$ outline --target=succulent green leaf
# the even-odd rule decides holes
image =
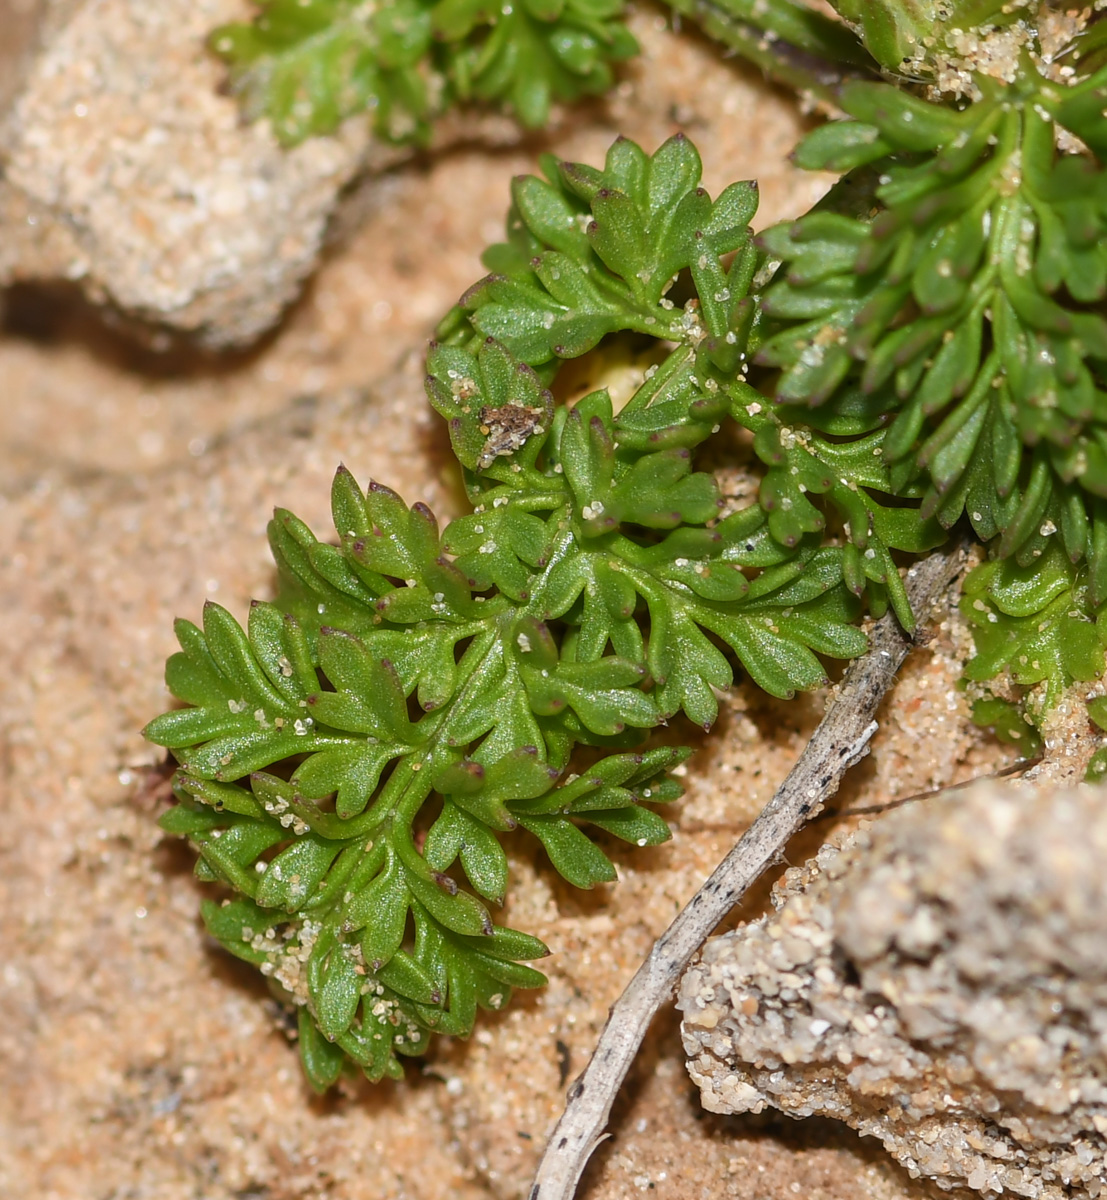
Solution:
[[[424,849],[424,855],[431,867],[446,872],[459,857],[471,885],[478,894],[498,905],[503,903],[508,881],[508,865],[505,853],[489,826],[454,803],[446,800],[442,813],[431,828]]]
[[[555,816],[529,816],[520,816],[520,824],[539,839],[558,872],[574,885],[583,889],[590,889],[598,883],[613,882],[616,878],[614,866],[603,852],[579,829],[568,819]]]
[[[321,1033],[331,1042],[349,1028],[358,1006],[363,976],[357,972],[355,964],[344,943],[338,943],[330,951],[320,971],[320,979],[315,996],[315,1015]]]
[[[327,1039],[306,1007],[301,1007],[298,1014],[298,1042],[304,1073],[313,1089],[321,1095],[337,1082],[347,1061],[343,1049]]]

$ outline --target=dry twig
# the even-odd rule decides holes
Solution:
[[[956,543],[951,549],[935,552],[908,572],[906,584],[913,610],[921,617],[915,639],[904,633],[891,612],[873,626],[870,651],[852,664],[809,743],[771,801],[660,938],[612,1009],[590,1063],[568,1090],[565,1109],[549,1141],[529,1195],[529,1200],[571,1200],[592,1151],[607,1135],[604,1130],[615,1097],[656,1012],[666,1003],[679,979],[701,945],[767,867],[780,858],[789,839],[835,794],[846,771],[868,753],[869,742],[876,729],[875,713],[912,645],[917,643],[932,609],[964,566],[964,546]]]

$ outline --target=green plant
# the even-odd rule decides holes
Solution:
[[[492,5],[474,0],[407,0],[377,5],[352,0],[254,0],[259,12],[253,23],[238,22],[218,28],[210,40],[215,51],[229,64],[231,88],[242,95],[249,118],[268,117],[278,138],[291,146],[310,136],[332,132],[347,117],[369,111],[378,134],[396,141],[425,140],[434,118],[456,102],[502,103],[528,128],[546,124],[551,103],[604,93],[613,84],[615,66],[636,54],[638,45],[624,23],[624,0],[522,0],[519,4]],[[712,36],[791,86],[829,101],[827,63],[868,71],[875,65],[855,37],[841,26],[789,0],[671,0],[674,10],[700,21]]]
[[[230,65],[232,87],[244,96],[248,116],[269,116],[278,138],[291,145],[311,135],[331,132],[348,116],[370,110],[379,133],[393,140],[425,139],[431,118],[454,100],[506,101],[526,126],[544,125],[551,101],[604,92],[612,83],[612,65],[636,53],[636,43],[620,20],[624,0],[525,0],[505,7],[466,0],[406,0],[377,6],[353,0],[258,0],[259,15],[253,23],[235,23],[216,29],[211,45]]]
[[[259,964],[300,1010],[301,1049],[310,1080],[326,1088],[349,1056],[375,1078],[399,1071],[395,1053],[420,1053],[431,1031],[467,1034],[476,1012],[543,978],[525,963],[545,952],[533,937],[493,926],[486,904],[504,899],[508,869],[498,835],[522,826],[569,881],[585,887],[615,876],[610,860],[582,826],[644,845],[664,840],[668,826],[647,804],[671,800],[678,790],[665,773],[685,751],[641,745],[648,730],[681,713],[707,729],[737,665],[777,697],[824,682],[822,656],[853,658],[867,645],[855,620],[890,609],[911,629],[901,561],[944,543],[962,521],[989,547],[990,559],[967,578],[962,608],[976,629],[977,655],[966,667],[978,719],[1025,746],[1069,686],[1101,675],[1107,638],[1107,459],[1103,375],[1107,352],[1104,170],[1100,162],[1104,24],[1077,13],[1058,35],[1049,6],[945,5],[942,27],[922,0],[843,9],[877,62],[915,77],[907,84],[848,81],[839,94],[847,118],[817,128],[796,151],[799,164],[847,173],[814,212],[751,239],[756,185],[735,183],[713,202],[701,187],[698,153],[679,135],[651,156],[620,138],[601,169],[543,159],[544,176],[516,179],[506,241],[486,252],[487,274],[442,323],[428,360],[427,395],[447,424],[473,510],[440,533],[432,514],[374,483],[364,492],[341,470],[332,495],[338,546],[322,543],[287,512],[270,526],[282,587],[275,605],[254,604],[247,630],[210,604],[201,630],[182,621],[168,684],[190,707],[157,717],[146,733],[178,755],[177,804],[162,823],[198,845],[200,876],[231,887],[234,899],[204,906],[209,929],[231,952]],[[617,339],[653,343],[655,363],[621,409],[605,390],[559,405],[551,392],[562,361],[608,350]],[[756,501],[733,512],[693,455],[738,425],[760,482]]]
[[[1018,688],[1037,687],[1022,715],[1036,725],[1070,683],[1092,679],[1103,670],[1102,604],[1107,597],[1107,321],[1103,313],[1107,274],[1103,237],[1107,215],[1107,175],[1101,162],[1106,77],[1102,24],[1052,5],[953,4],[940,28],[926,4],[861,5],[867,46],[884,65],[915,74],[919,88],[851,81],[839,93],[847,118],[816,129],[795,152],[800,166],[850,172],[848,183],[815,211],[764,236],[762,246],[781,264],[764,294],[765,334],[756,362],[779,371],[777,402],[807,404],[817,412],[862,411],[870,429],[886,428],[881,449],[895,495],[921,497],[919,515],[950,529],[963,515],[997,560],[980,569],[967,584],[965,610],[976,625],[978,653],[967,674],[980,682],[1004,672]],[[985,701],[980,716],[991,723],[999,709]]]
[[[300,1044],[308,1077],[321,1089],[334,1081],[347,1054],[373,1078],[399,1071],[395,1053],[421,1053],[430,1031],[468,1034],[477,1006],[500,1007],[514,987],[536,987],[544,977],[521,962],[546,953],[533,936],[494,927],[486,904],[503,902],[508,864],[497,835],[519,826],[537,838],[560,873],[581,888],[615,878],[612,864],[582,824],[641,846],[666,840],[669,827],[650,807],[679,794],[665,770],[687,754],[676,748],[635,749],[646,731],[680,712],[708,727],[733,673],[724,645],[762,686],[779,697],[826,680],[817,653],[849,658],[865,647],[837,548],[776,543],[767,514],[757,506],[724,516],[713,476],[692,470],[692,451],[716,434],[730,404],[757,395],[735,378],[751,310],[743,299],[756,263],[747,225],[757,203],[753,187],[736,183],[713,204],[699,186],[699,156],[684,138],[674,138],[651,159],[629,141],[616,143],[604,172],[565,165],[549,181],[519,181],[515,244],[495,252],[505,263],[547,236],[561,248],[470,295],[428,360],[430,401],[446,419],[474,510],[440,533],[431,512],[372,482],[365,493],[340,469],[332,499],[338,546],[321,543],[289,513],[279,511],[269,530],[283,585],[276,604],[254,603],[246,630],[218,605],[207,605],[202,628],[178,622],[181,650],[168,664],[168,685],[189,707],[159,716],[145,734],[178,755],[177,805],[161,823],[198,846],[200,877],[230,886],[235,899],[203,906],[208,929],[233,954],[259,965],[300,1009]],[[618,414],[605,391],[557,408],[544,384],[558,353],[582,353],[608,332],[645,329],[679,344]],[[533,307],[516,309],[497,342],[480,331],[503,317],[503,290],[530,288]],[[687,268],[705,291],[678,310],[665,296],[666,281]],[[558,322],[554,296],[577,298],[582,322]]]

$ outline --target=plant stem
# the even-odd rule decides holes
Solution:
[[[956,542],[949,548],[934,552],[907,572],[906,587],[913,611],[920,617],[915,638],[906,635],[891,612],[873,626],[870,651],[853,663],[804,751],[770,802],[662,936],[613,1007],[589,1065],[568,1090],[565,1110],[552,1134],[527,1200],[571,1200],[592,1151],[607,1135],[604,1130],[616,1094],[631,1065],[655,1013],[671,998],[673,989],[701,945],[767,867],[779,859],[791,837],[815,815],[838,788],[846,771],[868,753],[869,742],[878,727],[874,716],[911,647],[925,640],[922,633],[932,609],[944,598],[965,564],[964,543]]]
[[[837,91],[847,74],[872,75],[876,69],[872,59],[846,27],[785,0],[665,0],[674,12],[695,22],[706,34],[762,69],[769,77],[794,89],[802,99],[837,109]]]

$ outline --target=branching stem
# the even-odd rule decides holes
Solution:
[[[963,543],[932,553],[908,572],[906,586],[911,605],[921,620],[914,638],[905,634],[891,612],[873,626],[870,650],[852,664],[809,743],[771,801],[661,937],[613,1007],[589,1065],[568,1090],[566,1107],[550,1139],[527,1200],[571,1200],[592,1151],[607,1135],[603,1132],[615,1097],[656,1012],[670,999],[675,985],[702,944],[768,866],[778,860],[789,840],[835,794],[846,771],[868,753],[869,741],[878,727],[874,716],[911,647],[920,642],[929,612],[945,595],[965,564]]]

